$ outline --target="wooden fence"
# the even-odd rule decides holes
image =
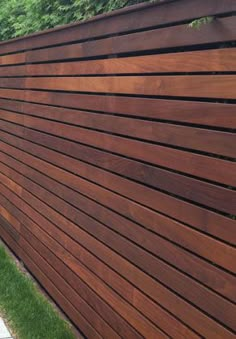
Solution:
[[[87,338],[198,338],[235,338],[236,293],[235,274],[236,269],[235,232],[236,141],[234,131],[236,124],[235,100],[236,96],[236,48],[234,42],[236,38],[236,0],[179,0],[135,6],[84,22],[1,43],[0,50],[0,235],[25,264],[51,296]],[[214,20],[196,29],[188,27],[191,21],[210,15]]]

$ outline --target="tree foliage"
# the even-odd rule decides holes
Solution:
[[[0,40],[4,40],[24,35],[41,30],[46,29],[80,20],[84,20],[96,15],[107,12],[133,4],[151,1],[149,0],[0,0]]]

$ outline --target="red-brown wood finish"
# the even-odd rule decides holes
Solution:
[[[142,4],[133,6],[83,22],[0,43],[0,236],[17,255],[79,330],[88,338],[154,338],[235,338],[236,290],[236,226],[235,217],[236,195],[236,112],[235,108],[236,92],[236,23],[235,18],[236,4],[235,0],[167,0],[159,3]],[[193,19],[212,16],[213,21],[195,30],[188,25]]]

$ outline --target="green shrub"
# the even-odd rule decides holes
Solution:
[[[0,40],[4,40],[24,35],[46,29],[80,20],[83,20],[99,14],[107,12],[130,5],[142,2],[148,2],[151,0],[72,0],[0,0],[0,4],[1,8],[0,13]]]

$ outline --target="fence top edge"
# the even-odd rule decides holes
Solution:
[[[71,28],[88,24],[105,19],[119,16],[128,14],[131,12],[136,12],[152,7],[162,6],[168,3],[173,2],[180,1],[182,0],[159,0],[159,2],[142,3],[115,10],[111,12],[101,14],[85,20],[83,21],[79,21],[63,25],[33,33],[20,37],[13,38],[8,40],[0,41],[0,47],[4,45],[11,44],[20,41],[27,40],[31,38],[33,38],[37,36],[44,35],[65,30],[69,28]]]

